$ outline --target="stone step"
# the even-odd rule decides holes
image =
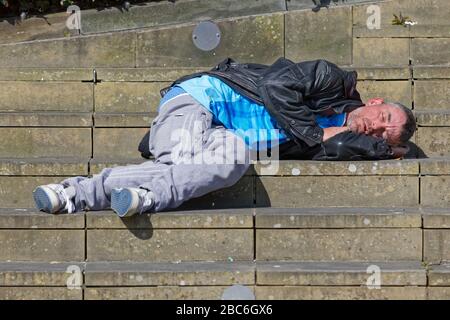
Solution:
[[[131,29],[154,28],[168,27],[181,24],[204,21],[206,19],[213,20],[250,15],[261,15],[274,12],[284,12],[294,10],[309,10],[317,7],[311,0],[293,0],[289,1],[281,0],[248,1],[244,3],[236,0],[188,0],[186,1],[149,3],[145,4],[133,5],[127,10],[117,7],[105,8],[101,10],[94,9],[81,11],[82,19],[80,19],[81,27],[81,34],[86,35]],[[45,21],[39,17],[32,17],[18,23],[17,17],[7,18],[0,24],[0,44],[34,40],[60,38],[64,36],[74,36],[79,33],[74,30],[69,30],[66,26],[66,21],[68,17],[67,13],[45,14]],[[381,0],[336,0],[331,3],[331,7],[343,5],[350,5],[369,2],[373,3]]]
[[[132,114],[147,113],[155,113],[161,97],[159,91],[181,76],[210,68],[96,68],[97,76],[96,81],[101,81],[94,84],[81,81],[93,81],[93,75],[94,69],[80,69],[60,68],[55,70],[47,68],[0,68],[0,112],[38,112],[47,111],[84,112],[94,112],[102,114],[128,113]],[[364,101],[375,96],[381,96],[388,100],[401,102],[411,108],[414,100],[414,110],[418,111],[429,110],[446,110],[448,103],[450,74],[448,66],[381,67],[345,66],[343,68],[357,71],[359,76],[358,89]],[[91,74],[91,77],[83,77],[84,73]],[[19,94],[26,91],[27,95]]]
[[[449,187],[450,157],[437,157],[426,159],[414,159],[375,161],[286,161],[274,162],[270,169],[260,164],[253,165],[241,180],[231,187],[219,190],[205,196],[186,202],[180,209],[211,209],[253,207],[359,207],[363,206],[374,207],[394,207],[398,208],[422,206],[447,208],[450,203],[450,197],[447,191]],[[2,207],[17,208],[34,206],[31,195],[32,190],[38,185],[59,182],[70,176],[87,176],[99,173],[103,168],[124,165],[140,164],[148,160],[140,158],[125,159],[118,157],[113,160],[109,158],[0,158],[0,202]]]
[[[13,158],[20,159],[49,157],[53,158],[88,157],[126,161],[130,159],[142,159],[138,147],[141,140],[149,129],[149,124],[155,116],[150,113],[128,114],[115,113],[111,114],[79,115],[68,115],[66,118],[64,114],[50,115],[33,115],[29,117],[21,114],[7,115],[0,121],[4,127],[0,126],[0,158]],[[448,126],[448,112],[419,112],[418,117],[418,129],[409,143],[411,150],[406,157],[409,159],[429,157],[450,157],[450,151],[448,141],[450,130]],[[99,125],[93,128],[84,125],[92,121]],[[60,127],[58,123],[65,123],[71,125],[66,127]],[[70,139],[71,145],[67,144]]]
[[[121,220],[112,211],[105,211],[74,214],[50,215],[31,209],[0,209],[0,243],[4,249],[0,252],[0,261],[60,262],[81,261],[97,262],[108,261],[162,262],[229,261],[344,261],[350,262],[393,261],[423,261],[427,263],[438,263],[450,260],[450,215],[448,209],[418,207],[407,209],[355,207],[351,208],[269,208],[175,211],[149,215],[143,215]]]
[[[226,291],[237,285],[246,287],[254,293],[256,299],[303,299],[448,299],[450,286],[448,280],[449,266],[445,264],[427,267],[418,262],[324,262],[280,261],[254,262],[250,261],[234,262],[191,262],[169,263],[141,262],[116,262],[101,261],[97,262],[40,263],[26,262],[0,262],[0,298],[5,299],[135,299],[221,299]]]
[[[193,22],[165,28],[107,33],[50,40],[35,41],[0,45],[0,53],[3,58],[0,63],[0,67],[58,67],[73,68],[106,67],[110,68],[121,67],[200,67],[211,66],[229,56],[262,63],[271,63],[283,54],[283,26],[284,16],[282,12],[258,16],[249,16],[225,19],[216,21],[222,33],[220,46],[212,51],[202,51],[195,46],[192,40],[192,33],[197,24]],[[247,47],[241,46],[244,43],[252,43]]]
[[[449,143],[450,135],[450,111],[446,108],[441,110],[435,110],[417,111],[415,112],[418,128],[412,140],[415,144],[421,148],[421,151],[429,157],[448,157],[450,154],[450,147]]]
[[[120,7],[111,7],[100,10],[94,9],[81,11],[81,34],[85,35],[132,29],[151,28],[203,21],[206,17],[210,19],[220,19],[250,15],[263,14],[280,11],[286,11],[285,0],[268,0],[244,2],[235,0],[183,0],[174,2],[165,1],[134,5],[127,10]],[[19,24],[14,22],[15,18],[6,19],[0,26],[0,43],[10,43],[40,39],[49,39],[78,34],[66,28],[66,22],[68,15],[63,13],[45,15],[45,20],[50,22],[43,22],[37,17],[26,19]]]
[[[157,67],[121,68],[95,68],[97,85],[85,81],[94,81],[93,68],[7,68],[0,68],[0,73],[2,104],[1,110],[8,111],[33,111],[45,110],[54,111],[63,110],[59,105],[64,97],[66,111],[92,111],[93,98],[92,91],[95,95],[96,111],[103,112],[116,112],[120,111],[139,112],[148,111],[141,101],[146,100],[146,106],[159,102],[159,90],[178,78],[184,75],[208,69],[208,67],[199,68],[169,67],[161,68]],[[428,66],[420,65],[411,67],[405,66],[367,66],[355,64],[353,65],[340,65],[345,69],[357,71],[360,79],[359,90],[363,96],[371,96],[373,91],[392,100],[403,100],[405,104],[413,98],[420,98],[435,86],[438,94],[441,87],[445,87],[446,79],[450,79],[449,67],[444,65]],[[413,78],[419,90],[414,97],[400,86],[410,83]],[[11,94],[15,92],[27,92],[27,94],[18,97]],[[61,91],[69,91],[72,95],[62,95]],[[84,100],[76,99],[77,96],[84,96]]]
[[[120,112],[71,113],[61,112],[0,112],[0,158],[7,158],[72,157],[83,157],[109,158],[118,157],[122,159],[131,159],[140,157],[138,150],[139,143],[148,130],[156,115],[155,111],[147,112],[132,112],[128,113]],[[415,111],[417,119],[418,128],[411,140],[411,153],[408,154],[407,158],[437,157],[450,156],[449,142],[450,132],[450,112],[444,108],[440,110],[423,110]],[[64,142],[71,140],[72,146]],[[117,150],[122,150],[118,155]]]
[[[432,6],[425,0],[399,0],[376,3],[383,11],[381,29],[373,31],[367,28],[368,6],[373,4],[359,4],[351,1],[351,6],[332,6],[327,10],[285,10],[286,2],[278,0],[253,1],[251,6],[234,0],[224,8],[225,1],[214,2],[200,0],[183,2],[158,7],[162,12],[152,12],[162,18],[165,14],[164,8],[180,8],[187,4],[200,6],[193,9],[203,20],[206,14],[217,23],[221,31],[220,44],[212,51],[202,51],[195,46],[192,40],[192,33],[199,20],[190,14],[190,9],[176,16],[183,21],[176,25],[160,26],[156,28],[131,30],[120,32],[107,32],[89,35],[0,45],[1,67],[107,67],[202,67],[214,65],[228,56],[244,61],[269,64],[285,54],[287,58],[294,60],[328,59],[340,65],[359,64],[370,66],[384,66],[407,67],[411,59],[413,65],[428,64],[446,64],[449,58],[448,23],[448,2],[444,0],[435,0]],[[390,25],[393,15],[407,12],[418,22],[418,26],[408,27]],[[116,20],[100,19],[101,13],[94,13],[85,17],[97,28],[110,28],[112,21],[119,26]],[[333,26],[333,34],[325,26]],[[140,7],[137,12],[144,14]],[[154,21],[146,18],[147,23]],[[328,43],[325,50],[323,43]],[[297,7],[293,2],[291,8]],[[308,0],[309,7],[313,4]]]
[[[369,161],[357,162],[347,161],[329,162],[307,161],[277,161],[271,169],[258,164],[248,170],[246,175],[234,186],[214,192],[201,198],[191,200],[183,205],[183,209],[242,207],[266,206],[283,207],[348,206],[380,206],[381,199],[384,206],[406,207],[419,205],[419,160],[410,160]],[[116,159],[88,158],[57,159],[53,158],[41,159],[0,159],[0,184],[2,188],[0,199],[3,207],[34,207],[30,193],[37,185],[58,182],[69,176],[98,174],[102,169],[113,166],[144,163],[145,159],[140,158],[125,159],[118,157]],[[443,185],[439,183],[432,190],[443,197],[445,191],[438,187]],[[435,204],[445,206],[448,200],[446,196]],[[323,201],[323,191],[327,192],[327,201]],[[337,189],[333,183],[338,183],[341,187]],[[440,174],[445,174],[445,167]]]

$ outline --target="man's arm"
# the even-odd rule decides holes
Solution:
[[[314,82],[312,78],[313,74],[309,73],[305,74],[300,74],[295,64],[292,64],[278,69],[274,66],[270,67],[263,78],[258,82],[258,91],[268,112],[276,121],[279,126],[295,141],[299,144],[299,140],[306,143],[310,147],[322,143],[323,131],[316,123],[314,114],[307,105],[305,101],[310,93],[313,91]]]
[[[331,127],[323,129],[324,131],[324,136],[323,140],[324,142],[335,136],[340,133],[347,131],[350,129],[346,126],[343,127]],[[395,158],[401,158],[407,154],[409,150],[410,149],[406,146],[391,146],[392,153],[393,153],[392,157]],[[359,138],[362,139],[364,138]]]

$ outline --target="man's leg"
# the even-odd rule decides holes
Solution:
[[[97,210],[110,208],[111,191],[115,188],[133,187],[147,189],[153,193],[155,204],[151,211],[158,211],[177,207],[186,200],[201,196],[212,191],[233,185],[242,177],[249,167],[248,153],[244,143],[239,137],[221,127],[212,127],[212,115],[189,95],[183,95],[170,100],[161,107],[160,115],[153,121],[150,137],[150,150],[155,157],[155,161],[147,161],[138,165],[132,165],[103,169],[101,173],[91,178],[77,177],[67,179],[62,182],[65,186],[73,186],[76,190],[75,205],[77,212],[84,209]]]

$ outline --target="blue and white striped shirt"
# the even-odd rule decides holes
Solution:
[[[213,123],[220,125],[232,130],[245,141],[248,146],[252,149],[264,147],[265,148],[277,145],[285,142],[289,140],[284,131],[279,128],[276,123],[267,110],[264,105],[255,102],[233,90],[232,88],[218,78],[206,75],[190,79],[174,86],[164,97],[160,102],[160,106],[169,99],[177,95],[185,92],[189,94],[208,110],[213,114]],[[324,116],[316,115],[316,121],[319,126],[323,128],[334,126],[342,126],[345,121],[345,113],[331,116]]]

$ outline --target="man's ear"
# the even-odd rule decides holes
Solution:
[[[371,98],[373,99],[369,99],[366,103],[366,106],[377,105],[383,104],[384,103],[384,99],[382,98]]]

